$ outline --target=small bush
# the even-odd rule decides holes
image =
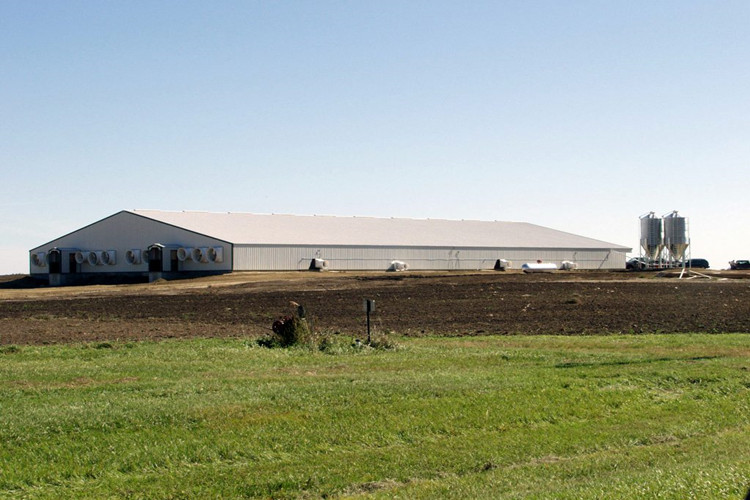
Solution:
[[[306,320],[295,315],[282,317],[276,320],[272,325],[273,335],[262,338],[258,340],[258,344],[264,347],[288,347],[309,344],[313,339],[312,333]]]

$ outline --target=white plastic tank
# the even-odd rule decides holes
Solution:
[[[406,271],[408,268],[408,264],[404,262],[395,260],[393,261],[392,261],[387,271],[397,271],[395,272]]]
[[[512,266],[512,262],[506,259],[497,259],[495,265],[494,264],[494,269],[500,271],[504,271],[511,268]]]
[[[541,262],[537,262],[533,263],[526,263],[522,264],[521,268],[523,272],[527,273],[542,272],[552,272],[558,269],[557,265],[553,263]]]
[[[328,265],[329,265],[328,261],[325,260],[320,258],[313,258],[310,263],[309,270],[314,270],[321,271],[328,270]]]

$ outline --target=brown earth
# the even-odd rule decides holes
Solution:
[[[273,320],[292,311],[291,300],[305,306],[316,330],[362,334],[366,325],[361,303],[365,297],[376,300],[376,309],[372,316],[374,331],[390,331],[407,335],[566,334],[681,332],[750,332],[750,273],[737,271],[706,272],[713,278],[677,279],[677,273],[577,272],[528,275],[516,272],[386,273],[238,273],[215,277],[147,284],[101,285],[56,288],[32,286],[28,278],[17,276],[0,278],[0,344],[32,344],[209,336],[256,336],[269,332]]]

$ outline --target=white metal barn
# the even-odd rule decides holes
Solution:
[[[395,262],[404,264],[414,270],[467,270],[492,269],[500,258],[518,263],[538,260],[560,264],[565,261],[575,263],[579,269],[601,269],[624,268],[626,255],[630,248],[531,224],[514,222],[319,216],[263,215],[240,213],[177,212],[147,210],[135,210],[120,212],[30,250],[30,274],[36,277],[50,276],[50,281],[66,282],[77,277],[106,274],[151,275],[162,273],[167,277],[188,274],[224,273],[234,271],[261,271],[303,270],[311,268],[311,261],[332,270],[387,270]]]

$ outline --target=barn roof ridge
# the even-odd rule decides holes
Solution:
[[[222,215],[269,216],[301,217],[299,218],[316,217],[321,218],[326,217],[340,219],[365,219],[388,220],[432,221],[467,222],[498,222],[520,224],[530,224],[522,221],[476,219],[433,217],[415,217],[393,216],[363,215],[348,215],[317,213],[308,214],[292,213],[262,212],[226,211],[190,210],[177,210],[147,209],[139,208],[125,211],[136,213],[163,213],[167,214],[172,213]]]

